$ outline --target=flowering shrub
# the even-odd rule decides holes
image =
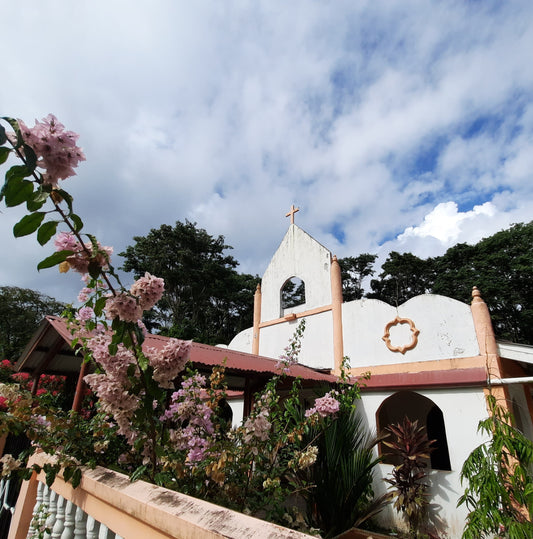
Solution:
[[[328,416],[333,415],[339,411],[340,404],[336,397],[339,395],[337,391],[333,390],[322,397],[315,399],[315,406],[311,408],[306,411],[306,417],[318,416],[323,418]]]
[[[70,131],[65,131],[64,125],[57,121],[54,115],[50,114],[41,122],[36,121],[34,128],[28,128],[22,120],[18,121],[18,131],[15,127],[15,134],[8,134],[8,138],[13,144],[26,158],[26,163],[35,160],[35,165],[45,171],[41,176],[42,182],[56,187],[59,180],[68,178],[76,174],[74,169],[85,157],[81,149],[76,145],[79,135]],[[21,134],[24,142],[21,149],[20,136]]]
[[[65,377],[63,376],[42,374],[39,379],[39,386],[36,392],[36,397],[40,397],[42,401],[45,401],[56,406],[62,406],[65,395]],[[29,373],[21,372],[16,372],[13,363],[8,360],[2,360],[0,363],[0,383],[5,383],[18,384],[20,388],[30,392],[33,382]],[[6,411],[6,399],[0,396],[0,411]]]
[[[257,396],[252,412],[240,427],[231,430],[223,413],[226,391],[223,365],[214,368],[209,379],[187,368],[191,343],[171,338],[161,350],[145,346],[145,328],[141,321],[143,311],[151,309],[162,297],[164,281],[147,273],[128,289],[123,286],[111,263],[113,248],[104,246],[93,236],[83,232],[83,221],[74,211],[72,198],[58,183],[75,174],[74,169],[85,157],[77,142],[78,136],[64,128],[52,114],[31,128],[18,119],[2,118],[13,129],[8,133],[0,123],[0,164],[15,156],[23,163],[9,167],[0,197],[8,207],[25,204],[28,212],[13,228],[15,237],[36,233],[38,242],[43,246],[54,237],[55,252],[38,264],[38,269],[58,266],[61,273],[71,269],[82,274],[83,287],[78,296],[81,307],[68,318],[74,346],[78,346],[93,369],[84,379],[98,399],[95,411],[84,415],[43,407],[21,386],[0,386],[0,403],[7,411],[1,413],[0,433],[26,433],[33,446],[60,456],[58,465],[47,470],[47,479],[52,482],[61,464],[65,479],[76,485],[82,476],[78,465],[104,465],[129,473],[132,479],[144,478],[158,484],[297,527],[304,521],[287,506],[288,497],[307,492],[314,487],[301,472],[313,467],[318,455],[315,433],[333,423],[339,414],[352,413],[359,393],[358,384],[349,384],[344,369],[337,388],[316,399],[314,406],[306,412],[301,403],[299,380],[295,380],[290,389],[280,393],[290,367],[297,360],[305,323],[300,324],[279,362],[280,373],[271,379]],[[25,455],[19,460],[13,456],[3,459],[2,474],[7,475],[17,470],[25,477],[29,471],[21,469]],[[46,202],[52,205],[52,211],[41,211]]]

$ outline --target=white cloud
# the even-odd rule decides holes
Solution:
[[[531,145],[533,141],[533,67],[525,51],[533,50],[533,6],[529,2],[472,4],[460,2],[337,2],[334,6],[317,2],[180,2],[157,0],[148,4],[95,0],[89,4],[27,2],[23,11],[14,1],[4,6],[1,45],[18,52],[3,59],[0,95],[3,112],[29,120],[54,112],[69,128],[79,132],[88,160],[68,184],[88,230],[119,251],[152,228],[189,218],[214,235],[224,234],[244,272],[261,273],[286,230],[285,213],[292,202],[302,207],[296,222],[340,256],[414,248],[419,255],[439,254],[453,242],[474,241],[514,222],[532,218]],[[0,267],[0,279],[6,284],[31,283],[35,265],[28,262],[31,244],[10,239],[10,208],[0,215],[0,248],[7,253],[20,252]],[[51,291],[61,279],[51,272],[48,280],[34,280],[36,287]],[[333,223],[343,226],[343,242],[332,234]]]
[[[471,221],[481,216],[493,217],[497,210],[491,202],[487,202],[482,205],[475,206],[472,210],[465,212],[459,212],[457,204],[452,201],[438,204],[430,213],[425,216],[423,223],[419,226],[406,228],[404,232],[398,236],[397,240],[401,243],[411,237],[432,237],[438,240],[444,245],[449,246],[456,242],[461,235],[461,231],[465,222]]]

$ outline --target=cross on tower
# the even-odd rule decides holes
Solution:
[[[292,204],[291,207],[290,211],[286,214],[286,218],[290,216],[291,220],[291,224],[294,224],[294,214],[299,211],[299,208],[295,208],[294,204]]]

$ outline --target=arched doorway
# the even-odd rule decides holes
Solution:
[[[435,440],[434,449],[430,456],[428,464],[432,469],[445,470],[451,469],[444,418],[441,409],[430,399],[412,391],[400,391],[390,396],[383,401],[376,414],[376,420],[378,433],[382,433],[387,426],[399,423],[406,417],[413,421],[417,420],[419,426],[424,426],[429,439]],[[383,458],[383,462],[395,465],[399,464],[398,460],[381,441],[378,449]]]

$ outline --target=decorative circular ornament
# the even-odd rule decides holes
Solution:
[[[394,352],[399,352],[403,354],[407,351],[412,349],[416,347],[418,340],[418,336],[420,332],[416,327],[414,323],[411,319],[405,318],[400,318],[398,315],[394,320],[388,323],[385,328],[385,332],[382,338],[386,345],[388,349]],[[400,346],[396,346],[391,343],[390,336],[390,329],[395,326],[405,324],[409,326],[411,333],[411,339],[410,343]]]

